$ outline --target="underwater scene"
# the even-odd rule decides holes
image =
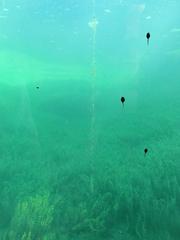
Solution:
[[[180,240],[180,13],[180,0],[5,0],[0,0],[0,240]]]

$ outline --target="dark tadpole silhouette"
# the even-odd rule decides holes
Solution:
[[[37,86],[36,89],[39,89],[39,86]]]
[[[149,45],[150,34],[149,31],[146,35],[147,41],[147,45]]]
[[[123,97],[121,97],[121,101],[124,108],[124,106],[125,98]]]
[[[144,150],[144,156],[146,156],[146,153],[147,155],[148,150],[146,147]]]

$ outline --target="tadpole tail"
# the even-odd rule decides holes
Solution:
[[[125,111],[124,107],[124,103],[122,103],[122,109],[121,107],[122,110],[120,111],[124,112]]]
[[[149,39],[147,39],[147,44],[149,47]]]

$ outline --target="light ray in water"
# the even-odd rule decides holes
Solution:
[[[95,123],[95,91],[96,73],[96,33],[98,22],[96,18],[95,8],[96,4],[95,0],[92,0],[92,19],[88,24],[89,26],[92,30],[92,67],[91,78],[92,76],[91,83],[91,113],[90,140],[90,165],[91,169],[90,180],[90,192],[93,193],[94,191],[94,187],[93,168],[94,164],[93,163],[94,153],[94,149],[96,142]]]

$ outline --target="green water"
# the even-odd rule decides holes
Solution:
[[[94,0],[2,0],[0,4],[0,240],[180,240],[180,234],[180,72],[179,63],[180,59],[180,2],[176,0]],[[148,47],[146,39],[146,32],[152,33]],[[120,100],[123,95],[125,99],[124,108]],[[149,152],[143,154],[146,147]],[[96,25],[92,28],[93,20]]]

